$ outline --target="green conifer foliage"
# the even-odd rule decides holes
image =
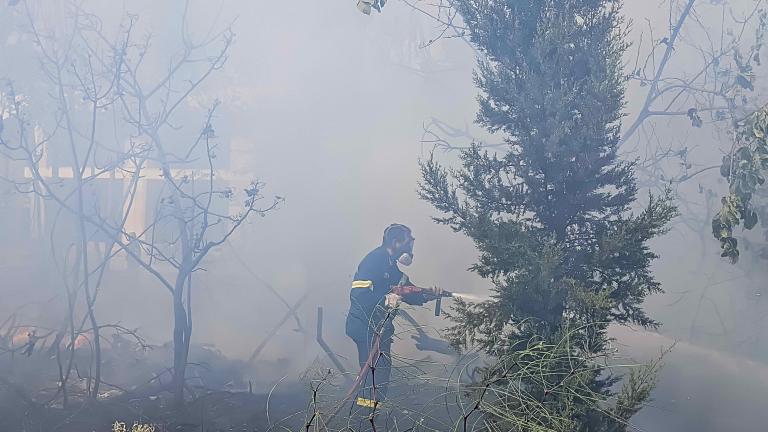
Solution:
[[[547,414],[536,418],[537,430],[623,430],[625,420],[635,413],[648,394],[653,374],[635,374],[611,408],[599,403],[611,395],[610,387],[617,381],[597,365],[608,349],[607,327],[611,323],[628,323],[651,327],[658,326],[641,308],[645,296],[662,290],[649,269],[655,256],[647,242],[662,233],[677,211],[668,196],[654,197],[638,212],[631,212],[637,193],[632,163],[620,161],[617,154],[624,97],[624,80],[621,61],[626,45],[619,0],[457,0],[453,2],[470,30],[471,40],[483,54],[474,77],[480,90],[478,124],[504,135],[508,148],[490,153],[478,145],[462,153],[460,167],[448,168],[431,158],[422,163],[421,197],[443,214],[435,220],[473,238],[481,256],[471,269],[494,283],[493,299],[476,305],[459,301],[452,314],[451,339],[459,348],[477,344],[509,367],[493,367],[486,378],[509,396],[509,382],[493,370],[514,371],[522,362],[507,363],[518,352],[538,342],[553,348],[540,358],[538,379],[520,379],[513,387],[526,398],[498,397],[485,410],[510,430],[525,430],[533,419],[504,420],[502,413],[518,412],[520,400],[537,400]]]

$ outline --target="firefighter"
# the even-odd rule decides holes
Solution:
[[[376,402],[382,400],[386,395],[391,369],[390,351],[394,329],[392,322],[393,311],[402,301],[411,305],[422,305],[430,298],[440,294],[440,288],[431,288],[424,291],[429,294],[435,294],[429,297],[423,293],[412,293],[400,296],[391,292],[393,286],[410,285],[408,278],[398,266],[409,266],[413,259],[414,240],[410,228],[401,224],[393,224],[385,229],[381,245],[367,254],[360,263],[353,280],[350,295],[350,308],[346,322],[346,333],[357,345],[359,363],[361,368],[361,374],[367,374],[364,382],[361,386],[361,392],[356,401],[358,405],[373,408]]]

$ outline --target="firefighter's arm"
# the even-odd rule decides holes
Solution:
[[[424,294],[420,293],[413,293],[407,294],[402,296],[402,301],[409,305],[420,306],[425,304],[428,300]]]
[[[356,279],[352,282],[350,294],[350,299],[353,304],[369,315],[375,307],[377,302],[377,298],[374,294],[373,289],[373,281],[365,279]]]
[[[350,297],[351,301],[364,311],[370,317],[383,295],[383,290],[388,290],[381,278],[381,272],[374,260],[366,259],[359,266],[351,286]]]

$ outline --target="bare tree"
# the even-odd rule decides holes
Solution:
[[[263,183],[255,180],[239,189],[224,182],[225,173],[215,164],[219,142],[213,126],[219,101],[214,102],[203,116],[202,125],[190,141],[179,124],[193,113],[182,113],[204,81],[225,64],[234,36],[230,27],[208,33],[202,40],[196,42],[187,27],[188,3],[184,9],[180,48],[160,76],[144,70],[150,61],[150,38],[136,40],[136,16],[125,17],[116,37],[110,37],[100,18],[76,5],[69,6],[65,37],[43,29],[29,1],[22,3],[54,103],[48,128],[42,120],[28,116],[25,106],[45,103],[41,100],[27,100],[22,92],[6,91],[7,117],[15,120],[15,130],[1,141],[4,155],[23,164],[28,177],[10,179],[19,191],[41,197],[75,218],[78,229],[78,255],[74,290],[67,290],[70,307],[70,332],[78,334],[73,297],[82,287],[87,307],[86,316],[93,334],[95,374],[91,397],[97,397],[99,380],[99,329],[94,310],[97,291],[110,259],[121,252],[156,279],[173,299],[173,378],[171,385],[176,407],[182,407],[193,321],[191,311],[194,275],[210,252],[223,244],[254,214],[264,215],[278,206],[282,199],[277,197],[262,205]],[[87,206],[86,190],[108,179],[120,181],[124,190],[122,200],[111,215]],[[67,190],[59,189],[60,177],[47,175],[46,159],[56,147],[69,147],[73,182]],[[138,190],[141,183],[156,186],[158,198],[140,203]],[[149,210],[150,218],[137,232],[128,228],[128,218]],[[96,238],[107,239],[101,259],[96,262],[88,255]]]
[[[761,0],[757,0],[745,10],[735,11],[729,1],[670,0],[664,3],[668,11],[668,22],[665,31],[658,35],[649,22],[647,30],[641,32],[634,62],[628,66],[628,79],[645,90],[642,105],[625,126],[622,141],[626,156],[639,158],[638,169],[647,186],[658,187],[690,181],[703,174],[719,168],[721,161],[711,159],[713,153],[687,142],[685,128],[681,128],[678,119],[688,122],[691,128],[702,128],[710,124],[722,144],[720,153],[726,153],[730,140],[721,135],[732,136],[734,123],[754,112],[765,102],[753,92],[759,79],[756,68],[761,65],[760,52],[763,46],[768,19]],[[664,136],[658,131],[667,121]],[[682,133],[670,135],[669,130],[674,128]]]

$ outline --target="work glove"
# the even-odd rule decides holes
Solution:
[[[399,307],[401,303],[402,299],[402,297],[398,295],[393,293],[390,293],[385,296],[385,307],[392,309]]]

